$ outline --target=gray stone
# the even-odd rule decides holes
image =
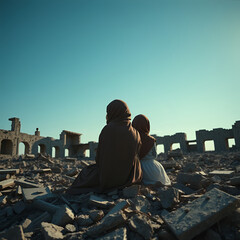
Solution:
[[[3,169],[5,170],[0,170],[0,174],[19,174],[19,169]]]
[[[65,227],[65,231],[69,233],[75,232],[76,231],[76,227],[72,224],[67,224]]]
[[[209,175],[216,175],[220,177],[229,177],[233,176],[234,172],[235,171],[223,170],[215,170],[211,172],[210,171]]]
[[[62,206],[64,207],[59,208],[55,213],[53,216],[52,221],[52,223],[60,226],[64,226],[69,223],[71,223],[74,219],[74,214],[71,209],[66,206]]]
[[[232,185],[234,185],[239,186],[240,184],[240,176],[237,176],[230,179],[231,186]]]
[[[116,229],[116,230],[107,234],[102,237],[97,238],[97,240],[127,240],[127,229],[123,227],[123,228]]]
[[[151,238],[153,234],[152,222],[145,216],[143,215],[135,215],[129,219],[129,227],[134,231],[141,235],[145,240],[151,239]]]
[[[56,205],[47,202],[40,199],[34,199],[33,202],[32,206],[40,210],[46,211],[52,214],[53,214],[58,210],[61,208],[58,206],[54,206]]]
[[[24,202],[22,201],[17,202],[15,205],[14,203],[13,209],[16,214],[20,214],[21,213],[25,210],[26,206]]]
[[[176,189],[171,187],[165,187],[158,190],[158,195],[160,198],[162,207],[166,209],[168,209],[174,207],[175,204],[179,202],[180,194],[179,195],[179,190]]]
[[[22,223],[21,225],[23,229],[25,229],[30,225],[32,221],[30,219],[26,218]]]
[[[101,210],[91,210],[90,212],[89,210],[89,215],[91,219],[95,222],[100,221],[104,216],[104,212]]]
[[[62,233],[62,232],[64,229],[64,228],[51,223],[46,222],[42,222],[41,225],[41,230],[44,236],[44,239],[47,240],[53,240],[64,239],[64,237]]]
[[[102,198],[95,195],[91,195],[89,201],[89,203],[98,207],[105,208],[109,208],[115,205],[113,204],[115,203],[106,200]]]
[[[15,184],[13,179],[9,179],[1,181],[0,182],[0,190],[4,189],[8,187],[13,187]]]
[[[163,219],[173,232],[179,240],[189,240],[204,231],[223,218],[228,215],[230,211],[236,209],[239,204],[239,199],[232,196],[215,188],[210,191],[206,193],[201,197],[170,213],[162,214]]]
[[[7,196],[3,196],[5,195],[1,196],[0,197],[0,204],[1,204],[5,205],[7,202]]]
[[[177,182],[184,184],[190,184],[190,187],[196,190],[201,188],[202,186],[202,180],[205,178],[200,174],[193,173],[195,174],[187,173],[179,173],[177,177]]]
[[[123,200],[119,202],[107,213],[106,217],[107,216],[110,216],[108,215],[116,213],[124,209],[129,206],[129,202],[125,200]]]
[[[22,189],[23,193],[24,200],[29,201],[33,200],[34,199],[44,199],[55,196],[53,195],[48,187],[45,188],[43,187],[39,188],[24,188]]]
[[[22,178],[20,179],[15,180],[15,184],[20,186],[24,188],[37,188],[41,187],[41,186],[26,179]]]
[[[52,217],[48,212],[45,212],[39,216],[38,217],[33,219],[32,221],[28,226],[25,231],[25,232],[29,232],[33,231],[38,228],[40,227],[42,222],[50,222]]]
[[[123,196],[126,198],[133,198],[137,196],[139,192],[140,186],[138,185],[132,185],[128,187],[125,187],[123,190]]]
[[[150,211],[151,205],[145,196],[140,195],[138,196],[131,200],[131,201],[133,204],[133,206],[132,206],[135,210],[140,211],[146,213]]]
[[[81,215],[76,216],[76,220],[79,225],[82,226],[89,226],[93,224],[94,223],[92,219],[91,219],[89,215],[79,214]]]
[[[194,163],[188,163],[183,167],[183,171],[186,172],[192,173],[196,171],[197,169],[197,165]]]
[[[188,187],[183,184],[179,183],[176,183],[172,185],[173,187],[182,191],[186,194],[189,195],[189,194],[193,194],[195,191],[192,189]]]
[[[97,236],[103,232],[107,231],[124,223],[127,219],[125,215],[121,212],[116,213],[103,218],[100,222],[95,225],[90,227],[86,233],[87,235],[92,237]]]
[[[11,240],[15,239],[20,240],[25,240],[25,238],[22,227],[21,225],[18,225],[14,226],[0,233],[0,239],[4,239]]]

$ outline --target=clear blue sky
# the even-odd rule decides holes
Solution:
[[[149,117],[151,124],[151,133],[161,136],[173,134],[177,132],[186,132],[189,140],[195,139],[195,131],[200,129],[229,128],[236,120],[240,120],[240,65],[240,0],[164,0],[0,0],[0,98],[1,104],[0,129],[10,129],[9,117],[20,117],[22,125],[22,132],[33,134],[37,126],[41,130],[41,135],[57,138],[63,129],[83,133],[82,142],[98,141],[98,136],[105,123],[106,107],[109,102],[115,99],[121,99],[127,102],[133,117],[141,113]]]

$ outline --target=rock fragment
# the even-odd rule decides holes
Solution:
[[[42,222],[41,225],[41,229],[44,236],[45,240],[53,240],[64,239],[64,237],[62,233],[62,232],[64,229],[64,228],[51,223],[46,222]]]

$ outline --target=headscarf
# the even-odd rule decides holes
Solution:
[[[101,189],[107,189],[111,188],[115,186],[124,186],[129,185],[133,183],[140,182],[142,178],[142,174],[141,167],[138,155],[141,147],[141,142],[139,134],[132,126],[130,121],[131,119],[131,114],[129,109],[127,105],[124,101],[120,100],[113,100],[107,107],[107,125],[103,129],[99,137],[99,143],[97,151],[96,162],[99,167],[99,173]]]
[[[140,151],[140,156],[139,154],[140,159],[141,159],[146,156],[153,146],[156,139],[149,135],[150,129],[150,124],[149,120],[145,115],[141,114],[135,117],[132,123],[133,127],[139,131],[142,143],[142,145]]]
[[[109,123],[113,121],[122,121],[127,122],[131,120],[131,114],[129,109],[127,105],[124,101],[120,100],[113,100],[112,102],[108,104],[107,109],[107,123]]]

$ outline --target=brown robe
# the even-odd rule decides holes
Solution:
[[[150,129],[150,124],[149,120],[145,115],[141,114],[135,117],[132,123],[132,126],[136,129],[137,129],[140,134],[142,143],[139,156],[140,158],[141,159],[147,155],[148,153],[152,148],[156,139],[149,135]]]
[[[78,194],[92,191],[97,192],[103,192],[110,191],[114,188],[127,186],[141,181],[142,177],[142,171],[138,155],[141,145],[140,135],[132,126],[130,121],[131,119],[131,114],[126,103],[120,100],[113,100],[107,107],[107,125],[103,128],[99,137],[99,141],[96,158],[96,164],[94,164],[84,168],[80,173],[67,192],[71,194]]]

